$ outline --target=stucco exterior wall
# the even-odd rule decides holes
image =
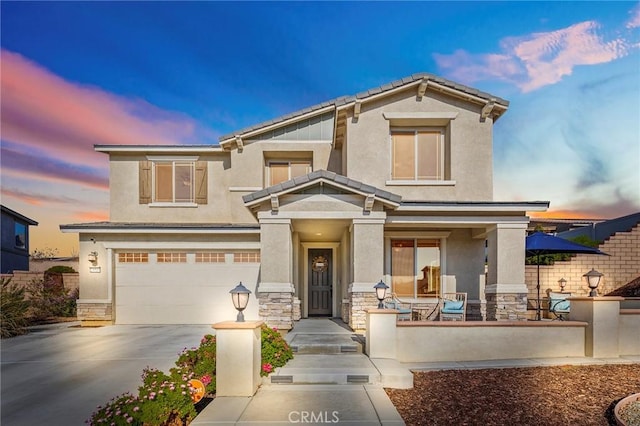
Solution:
[[[493,199],[492,169],[492,119],[480,121],[480,106],[474,108],[465,102],[447,97],[428,90],[425,96],[417,100],[415,87],[389,97],[363,104],[359,117],[355,121],[351,116],[347,120],[347,162],[345,166],[348,170],[349,177],[384,189],[402,196],[406,200],[434,200],[443,201],[454,200],[477,201],[489,201]],[[400,113],[405,112],[454,112],[458,114],[446,128],[450,158],[450,179],[456,181],[455,185],[439,186],[432,185],[416,186],[386,185],[391,175],[390,122],[382,116],[386,112]]]
[[[561,357],[585,357],[585,331],[586,323],[563,323],[533,324],[518,322],[509,324],[504,322],[482,323],[466,322],[468,323],[435,323],[423,325],[406,325],[398,322],[397,333],[397,359],[401,362],[424,362],[486,360]]]
[[[633,310],[630,309],[626,310],[621,310],[619,318],[619,351],[620,355],[625,355],[640,354],[640,309],[635,309]]]
[[[446,241],[446,273],[449,282],[454,279],[456,292],[466,292],[468,300],[480,300],[480,295],[479,290],[481,282],[484,282],[484,239],[473,239],[471,233],[471,229],[454,229]]]

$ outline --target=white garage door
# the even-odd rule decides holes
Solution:
[[[237,312],[233,307],[229,293],[240,281],[253,292],[245,314],[246,319],[258,319],[258,305],[255,295],[259,269],[259,252],[254,251],[246,252],[120,252],[115,254],[115,320],[117,324],[208,324],[235,319]]]

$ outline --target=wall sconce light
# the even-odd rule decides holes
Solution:
[[[558,281],[561,291],[561,293],[563,293],[567,282],[568,281],[563,278],[562,278]]]
[[[603,274],[599,272],[592,268],[592,270],[582,276],[586,279],[589,288],[591,289],[589,297],[598,297],[597,288],[603,275]]]
[[[236,322],[244,322],[244,316],[242,311],[245,309],[248,303],[250,293],[252,292],[242,285],[241,281],[235,288],[230,291],[232,297],[232,301],[235,308],[238,312],[237,318]]]
[[[94,266],[96,266],[98,261],[98,255],[97,251],[93,251],[88,254],[88,261]]]
[[[381,280],[379,283],[374,286],[374,288],[376,292],[376,296],[379,302],[378,305],[378,309],[384,309],[383,299],[384,300],[386,295],[386,291],[389,287]]]

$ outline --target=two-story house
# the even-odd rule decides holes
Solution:
[[[526,211],[545,211],[549,202],[502,202],[493,200],[492,163],[492,125],[508,108],[507,100],[428,74],[417,74],[353,96],[342,97],[220,137],[219,145],[179,146],[99,145],[95,149],[110,156],[110,222],[61,225],[62,231],[80,233],[80,258],[92,260],[80,272],[79,316],[85,320],[107,320],[122,324],[211,323],[236,317],[228,292],[241,281],[253,294],[245,315],[249,318],[261,317],[273,326],[290,329],[298,303],[301,316],[342,317],[353,329],[365,328],[365,310],[378,304],[372,287],[382,279],[399,298],[437,301],[443,292],[463,291],[468,294],[468,319],[524,319],[527,289],[524,278],[525,234],[529,220]]]

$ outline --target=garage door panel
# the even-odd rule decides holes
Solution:
[[[177,263],[173,264],[120,264],[116,265],[115,283],[116,324],[208,324],[235,319],[237,311],[233,308],[229,291],[242,281],[253,293],[244,316],[249,319],[258,319],[258,304],[255,295],[260,265],[198,264]]]

